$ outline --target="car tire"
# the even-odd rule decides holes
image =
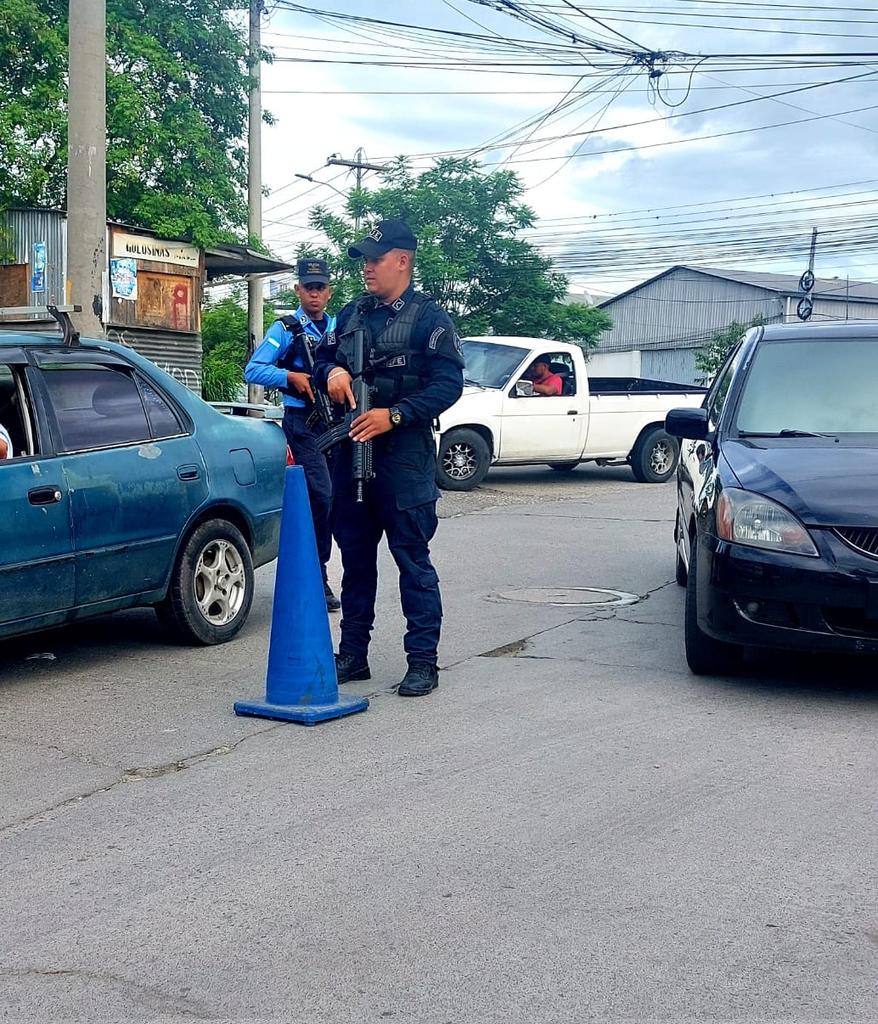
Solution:
[[[437,464],[437,485],[444,490],[464,491],[471,490],[480,484],[486,475],[491,463],[491,454],[488,444],[482,435],[473,430],[463,428],[451,430],[442,436],[440,441]]]
[[[551,469],[557,472],[564,473],[570,473],[580,465],[579,461],[573,462],[556,462],[548,464]]]
[[[630,462],[634,476],[639,482],[656,483],[666,482],[674,474],[679,456],[679,443],[661,427],[657,427],[644,433],[634,446],[630,456]]]
[[[721,675],[733,670],[739,661],[740,650],[735,646],[715,639],[704,632],[697,623],[697,540],[693,538],[690,555],[690,562],[686,587],[684,621],[685,655],[690,671],[696,675]]]
[[[254,589],[254,571],[250,550],[239,529],[227,520],[213,519],[199,525],[184,544],[173,569],[166,598],[155,607],[160,621],[178,641],[198,645],[216,645],[233,639],[243,627],[249,615]]]
[[[677,585],[681,587],[686,587],[688,583],[688,571],[685,563],[678,548],[676,552],[675,571],[675,580]]]
[[[688,569],[680,551],[681,545],[682,533],[679,521],[679,508],[677,512],[674,534],[676,559],[675,560],[675,580],[677,585],[681,587],[686,587],[688,578]]]

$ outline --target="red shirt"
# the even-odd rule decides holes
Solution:
[[[558,374],[552,373],[535,383],[542,386],[549,385],[554,389],[547,393],[543,393],[544,396],[551,396],[555,395],[560,396],[563,391],[563,378]]]

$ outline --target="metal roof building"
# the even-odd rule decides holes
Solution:
[[[735,321],[746,325],[759,315],[767,322],[796,321],[796,307],[801,295],[798,276],[716,269],[678,265],[600,304],[613,320],[613,329],[602,335],[589,360],[591,372],[607,375],[630,375],[699,384],[701,375],[694,365],[696,352],[717,332]],[[814,308],[812,320],[878,319],[878,285],[836,278],[816,280],[813,294]]]

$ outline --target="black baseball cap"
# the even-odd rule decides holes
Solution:
[[[375,258],[395,249],[414,251],[417,247],[417,240],[410,227],[402,219],[388,219],[380,222],[373,227],[367,236],[348,248],[348,253],[351,258]]]
[[[302,285],[316,283],[329,285],[330,280],[328,266],[326,260],[318,258],[305,258],[298,260],[297,267],[298,282]]]

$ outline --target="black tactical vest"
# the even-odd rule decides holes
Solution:
[[[285,328],[292,333],[292,341],[284,353],[277,361],[277,366],[287,371],[302,372],[311,372],[310,368],[313,362],[310,352],[306,348],[309,343],[309,339],[303,326],[296,317],[290,315],[279,318],[278,322],[282,323]],[[282,393],[294,397],[303,399],[308,406],[309,402],[306,396],[289,387],[282,387],[277,389]],[[298,359],[299,365],[294,365]]]
[[[413,346],[414,333],[418,320],[427,307],[436,303],[430,297],[420,292],[414,292],[377,335],[373,335],[368,322],[368,313],[378,305],[373,297],[369,296],[359,301],[339,340],[339,349],[350,363],[350,347],[354,332],[361,329],[365,331],[365,375],[375,391],[373,402],[376,406],[387,407],[423,389],[429,380],[429,357],[424,350]]]

